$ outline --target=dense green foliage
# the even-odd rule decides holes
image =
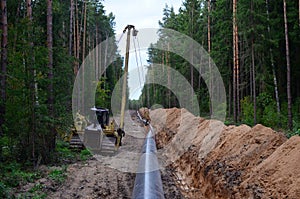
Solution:
[[[254,90],[256,95],[256,123],[260,123],[275,128],[282,128],[287,129],[287,80],[284,27],[283,14],[283,4],[282,0],[269,1],[261,0],[237,0],[237,15],[239,46],[240,80],[239,84],[240,104],[241,109],[238,123],[245,123],[250,125],[254,125]],[[189,36],[208,50],[208,15],[210,16],[211,56],[216,64],[222,76],[226,88],[227,98],[227,120],[232,122],[233,105],[234,101],[232,96],[233,90],[232,82],[233,76],[233,42],[232,1],[228,0],[217,0],[211,1],[210,13],[208,13],[207,4],[207,0],[185,0],[182,6],[177,13],[171,8],[166,6],[164,10],[164,16],[159,23],[162,28],[167,28],[176,30]],[[200,116],[209,117],[209,98],[207,85],[195,70],[191,72],[190,64],[179,56],[156,49],[156,45],[168,45],[163,43],[164,36],[162,31],[159,41],[149,48],[149,70],[151,73],[151,65],[155,63],[161,64],[169,66],[178,71],[188,79],[198,97],[200,109]],[[300,99],[299,61],[300,41],[300,31],[298,15],[298,2],[294,0],[292,1],[287,1],[287,12],[290,46],[291,74],[294,132],[298,132],[300,117],[299,101]],[[162,86],[153,84],[145,86],[139,103],[145,106],[150,106],[156,103],[160,104],[165,107],[179,107],[176,96],[168,94],[168,89]],[[279,100],[280,106],[280,113],[277,112],[273,67],[278,85]],[[253,69],[255,72],[255,89],[253,86]],[[253,54],[250,53],[253,48]]]
[[[31,169],[29,165],[23,165],[14,161],[4,164],[0,164],[1,173],[0,176],[0,198],[46,198],[47,194],[44,192],[49,188],[45,187],[45,185],[38,181],[42,178],[47,181],[54,186],[60,186],[65,180],[67,176],[66,175],[67,165],[74,162],[79,161],[85,161],[91,157],[90,152],[86,149],[79,151],[70,150],[69,144],[58,139],[56,149],[52,163],[42,169],[35,170]],[[23,190],[16,190],[29,183],[33,183],[25,194]]]
[[[1,125],[0,144],[0,162],[7,163],[15,161],[24,165],[29,165],[34,168],[43,163],[50,163],[54,158],[55,148],[49,143],[58,136],[57,132],[53,132],[49,126],[53,126],[58,130],[68,132],[72,126],[72,95],[73,85],[76,75],[85,56],[89,54],[99,43],[110,37],[114,37],[114,17],[112,13],[106,14],[104,7],[99,0],[82,1],[84,0],[71,1],[53,0],[52,5],[53,21],[52,25],[53,33],[53,81],[49,77],[47,35],[47,0],[33,0],[29,9],[26,0],[21,1],[7,1],[8,37],[8,58],[6,92],[7,96],[5,101],[1,100],[2,105],[5,104],[5,123]],[[115,52],[117,58],[108,68],[104,74],[99,74],[98,80],[102,79],[97,90],[97,106],[110,107],[110,96],[116,82],[122,74],[122,58]],[[53,84],[54,108],[54,115],[49,114],[49,85],[51,80]],[[33,10],[30,18],[30,8]]]
[[[72,95],[74,81],[84,59],[91,52],[95,52],[95,47],[108,38],[114,38],[114,17],[112,13],[107,14],[100,0],[72,0],[68,1],[52,0],[52,9],[53,20],[50,24],[48,20],[49,0],[13,0],[7,2],[8,36],[8,62],[6,70],[6,83],[5,87],[6,97],[0,100],[0,110],[5,109],[0,126],[0,167],[2,171],[0,175],[0,198],[46,198],[44,185],[39,183],[38,179],[45,178],[58,186],[66,179],[66,165],[79,160],[86,161],[91,155],[87,149],[77,152],[70,150],[69,144],[60,140],[60,135],[70,132],[73,126],[72,109]],[[97,89],[95,102],[97,106],[109,108],[112,90],[123,72],[122,67],[123,60],[116,51],[109,53],[114,59],[105,71],[101,70],[103,62],[102,58],[96,57],[99,69],[96,76],[99,81]],[[54,169],[48,168],[49,172],[43,175],[38,168],[41,164],[55,165]],[[25,193],[18,192],[17,188],[29,183],[34,183],[33,187]],[[49,48],[48,31],[52,26],[53,48]],[[49,54],[52,50],[53,54],[53,70],[49,67],[50,61]],[[52,107],[49,96],[53,94],[53,114],[49,107]],[[102,51],[97,53],[105,56],[107,52]],[[48,77],[53,71],[53,78]],[[52,83],[53,91],[49,88]],[[2,11],[0,17],[4,16]],[[2,83],[2,74],[0,73]]]
[[[25,183],[32,182],[41,177],[40,173],[35,170],[40,164],[53,163],[65,164],[77,159],[86,160],[91,155],[85,150],[78,154],[70,151],[67,143],[59,142],[53,147],[50,141],[56,139],[58,130],[69,132],[73,124],[72,111],[72,93],[74,81],[83,59],[100,43],[110,37],[114,38],[114,17],[112,13],[107,14],[100,0],[52,0],[53,24],[47,23],[47,0],[31,0],[32,17],[29,17],[27,0],[8,0],[7,5],[8,33],[8,60],[7,71],[0,76],[6,76],[6,99],[0,99],[0,109],[5,108],[5,114],[0,115],[4,122],[0,127],[0,199],[9,196],[10,190]],[[239,82],[240,110],[238,123],[255,124],[254,114],[256,111],[256,122],[275,128],[287,128],[287,77],[283,12],[282,0],[238,0],[237,15],[239,46],[240,78]],[[159,23],[162,28],[174,29],[191,37],[208,50],[208,16],[210,16],[211,55],[223,78],[227,95],[227,123],[232,123],[233,101],[233,43],[232,0],[211,0],[210,13],[207,4],[207,0],[185,0],[178,12],[167,6],[163,11],[164,16]],[[157,45],[169,46],[164,42],[165,36],[162,30],[158,42],[149,47],[149,66],[147,79],[157,72],[150,67],[155,63],[169,66],[183,75],[192,86],[199,102],[201,116],[210,117],[210,102],[208,88],[200,74],[183,58],[171,52],[158,50]],[[298,1],[287,1],[287,13],[290,47],[292,97],[293,129],[288,132],[289,136],[300,134],[300,72],[300,28],[298,16]],[[122,88],[114,88],[123,73],[121,65],[123,61],[118,52],[113,52],[116,58],[103,74],[96,74],[99,81],[96,91],[95,106],[110,108],[112,92]],[[130,101],[130,106],[136,109],[142,105],[147,106],[179,107],[177,96],[161,85],[151,84],[144,87],[140,100]],[[53,29],[53,79],[49,78],[49,49],[47,41],[47,28],[51,24]],[[48,177],[61,184],[65,177],[64,168],[51,170]],[[30,192],[35,194],[37,198],[44,198],[41,185],[36,184]],[[276,77],[279,96],[280,112],[277,112],[274,77]],[[52,92],[54,99],[53,114],[49,114],[49,95]],[[52,82],[53,91],[49,91],[49,86]],[[55,127],[57,132],[53,132],[50,127]],[[102,49],[102,54],[108,53]],[[164,75],[168,77],[167,69]]]

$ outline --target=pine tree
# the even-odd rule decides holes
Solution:
[[[291,131],[293,126],[292,115],[292,102],[291,89],[290,84],[291,86],[291,71],[290,62],[289,43],[289,37],[287,17],[286,0],[283,0],[284,19],[285,40],[286,53],[286,57],[287,75],[287,92],[288,110],[288,127]]]
[[[53,78],[54,78],[53,73],[53,31],[52,33],[53,28],[52,9],[52,0],[47,0],[47,38],[48,58],[48,79],[49,83],[48,88],[48,109],[50,118],[53,119],[54,117],[54,97]],[[56,133],[54,125],[52,121],[49,121],[49,127],[50,133],[49,138],[49,144],[48,149],[50,152],[54,150],[55,146],[55,143]]]
[[[5,118],[6,108],[5,102],[6,104],[6,99],[7,93],[6,94],[7,65],[7,56],[8,34],[7,13],[7,7],[6,0],[1,0],[1,27],[2,31],[1,40],[1,68],[0,81],[1,89],[0,87],[1,92],[0,109],[0,139],[3,135],[4,131]],[[2,159],[2,145],[0,145],[0,162]]]
[[[272,68],[272,72],[274,85],[274,90],[276,102],[277,111],[278,117],[279,117],[281,113],[280,108],[280,103],[278,89],[278,82],[277,78],[275,65],[274,61],[273,48],[270,46],[269,48],[270,60]],[[266,7],[267,23],[267,28],[269,39],[271,39],[270,19],[269,8],[269,0],[266,0],[265,3],[266,3]]]
[[[233,110],[234,116],[234,120],[236,123],[239,119],[240,110],[239,107],[240,107],[239,104],[240,99],[239,94],[240,94],[239,87],[239,52],[238,34],[237,15],[237,0],[233,0],[233,106],[234,112]]]

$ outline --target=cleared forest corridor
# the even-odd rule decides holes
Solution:
[[[300,6],[300,0],[142,0],[138,1],[82,0],[0,0],[0,198],[10,199],[19,198],[132,198],[136,173],[148,127],[144,127],[138,122],[134,111],[143,107],[150,111],[151,125],[156,131],[155,140],[151,138],[155,158],[159,163],[165,198],[218,199],[275,199],[279,198],[298,199],[300,195]]]
[[[120,198],[132,198],[132,192],[134,187],[135,175],[135,169],[138,163],[140,154],[145,136],[145,131],[140,122],[137,121],[136,112],[131,110],[131,118],[125,117],[125,123],[130,124],[126,126],[127,135],[123,139],[123,144],[122,146],[114,157],[102,156],[95,155],[92,159],[82,163],[81,162],[70,165],[67,170],[67,180],[57,189],[52,192],[48,195],[48,199],[55,198],[69,199],[78,198],[86,199],[84,198],[106,198],[111,199]],[[178,182],[175,181],[171,171],[167,169],[161,171],[163,186],[165,193],[165,198],[184,198],[178,187]]]
[[[152,125],[157,129],[156,139],[158,151],[158,158],[162,167],[161,174],[165,198],[190,198],[194,199],[217,198],[225,199],[230,198],[288,198],[297,199],[300,193],[299,182],[300,176],[297,172],[300,168],[299,164],[300,150],[300,136],[294,136],[288,140],[283,134],[258,124],[252,128],[246,125],[236,126],[226,126],[220,122],[194,116],[186,110],[174,108],[172,109],[157,109],[150,112]],[[131,198],[134,186],[135,172],[124,172],[114,169],[117,165],[115,161],[110,161],[104,157],[90,159],[84,163],[77,163],[69,166],[67,170],[68,174],[67,181],[47,198]],[[135,168],[139,158],[137,154],[143,143],[143,136],[145,132],[140,123],[136,122],[136,116],[132,114],[133,121],[127,117],[126,122],[131,123],[127,128],[129,135],[124,137],[124,144],[117,155],[117,159],[122,159],[122,167]],[[139,138],[131,136],[131,132],[142,132]],[[136,152],[135,157],[125,151]]]

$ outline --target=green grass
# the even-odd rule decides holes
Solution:
[[[31,183],[40,178],[41,178],[41,175],[39,171],[24,170],[21,166],[22,165],[15,162],[11,162],[13,163],[6,164],[2,164],[1,163],[0,168],[2,171],[0,175],[2,183],[9,187],[16,187],[30,182]]]
[[[47,176],[46,176],[40,171],[33,170],[31,167],[32,163],[28,163],[20,164],[15,161],[11,162],[4,162],[0,163],[0,198],[29,198],[42,199],[48,196],[43,192],[44,186],[36,181],[39,179],[44,178],[51,179],[55,184],[60,185],[66,180],[67,174],[67,169],[68,165],[77,161],[86,161],[92,156],[89,150],[85,149],[80,151],[74,151],[69,148],[69,143],[65,142],[61,140],[57,140],[56,150],[53,155],[53,161],[49,166],[50,170]],[[28,184],[29,183],[37,183],[26,193],[19,193],[18,195],[12,196],[15,194],[14,190],[21,186]],[[54,169],[51,171],[51,166],[55,165]]]
[[[48,176],[48,177],[56,182],[56,183],[61,184],[64,182],[67,176],[66,173],[67,166],[64,165],[61,169],[55,169],[50,172]]]
[[[38,171],[27,170],[23,168],[22,169],[22,165],[15,162],[10,162],[12,163],[2,163],[0,166],[1,171],[0,176],[0,198],[15,198],[11,195],[13,194],[13,189],[26,184],[29,183],[34,183],[36,180],[41,178],[41,173]],[[27,198],[23,195],[19,196],[17,197],[19,198]],[[36,194],[30,194],[34,196]],[[34,197],[29,197],[32,198]]]
[[[80,159],[83,161],[85,161],[91,157],[92,155],[88,149],[85,149],[81,151],[80,154]]]
[[[10,198],[10,191],[11,189],[4,184],[4,183],[0,181],[0,198]]]

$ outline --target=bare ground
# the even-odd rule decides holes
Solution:
[[[49,190],[48,198],[56,198],[69,199],[78,198],[82,199],[103,198],[112,199],[131,198],[134,185],[135,175],[134,169],[136,169],[140,154],[139,155],[145,134],[144,130],[132,115],[131,119],[128,115],[125,119],[125,128],[126,134],[123,140],[123,145],[115,156],[114,158],[110,157],[100,157],[98,156],[84,162],[80,162],[70,165],[67,170],[67,178],[61,186],[55,189]],[[165,169],[161,171],[162,175],[163,186],[165,194],[165,198],[184,198],[178,187],[178,182],[174,178],[173,173],[169,169]]]

